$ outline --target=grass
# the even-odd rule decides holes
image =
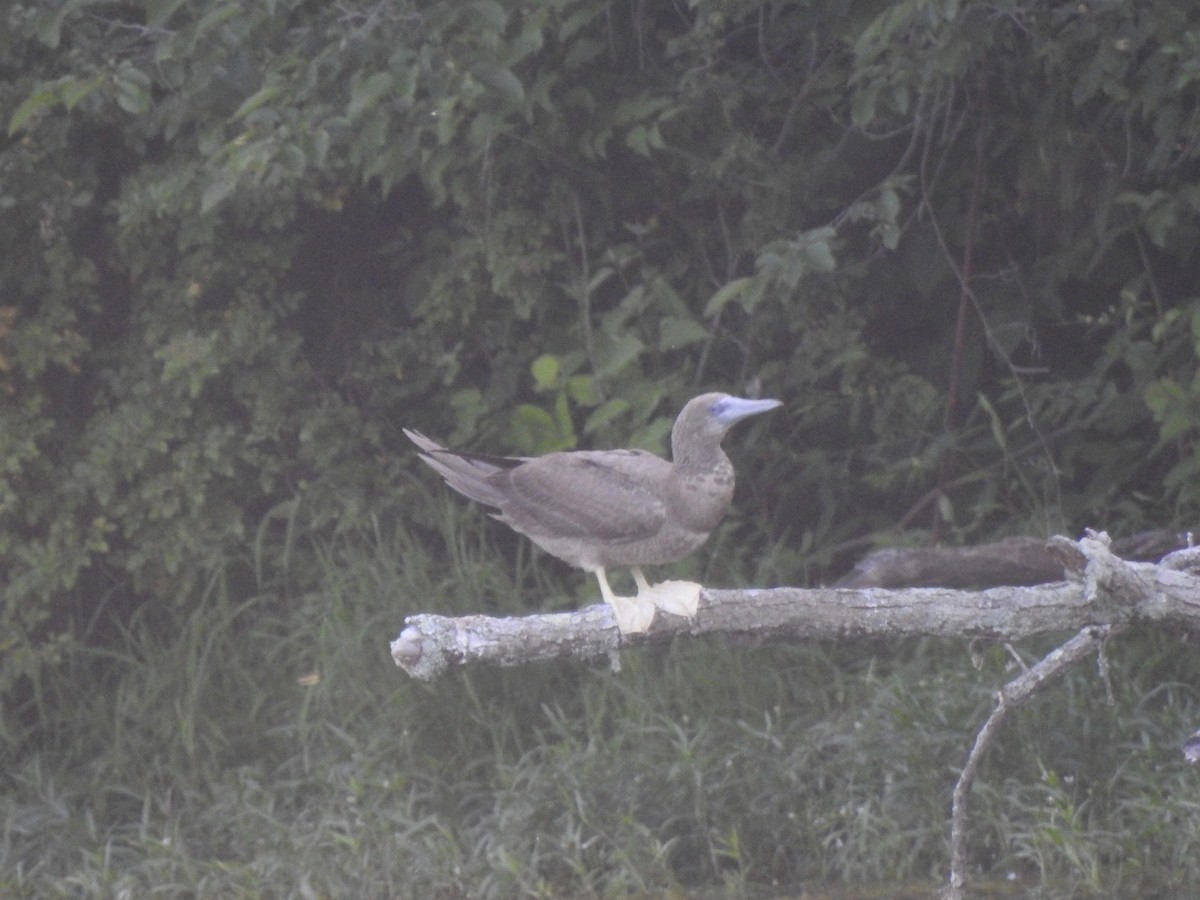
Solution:
[[[126,623],[117,643],[76,656],[45,693],[35,745],[7,754],[0,800],[0,895],[7,897],[466,897],[785,896],[822,885],[838,896],[928,894],[945,876],[949,790],[996,687],[1007,678],[1005,653],[988,653],[979,672],[959,642],[918,640],[743,647],[708,638],[624,654],[620,674],[601,664],[557,663],[510,670],[463,670],[430,685],[412,683],[391,663],[386,647],[406,614],[420,610],[519,609],[522,577],[548,593],[585,579],[511,555],[487,522],[439,508],[422,527],[366,520],[289,557],[308,560],[249,597],[239,597],[222,576],[189,603],[167,603]],[[981,880],[1056,897],[1184,887],[1200,880],[1200,783],[1177,749],[1200,719],[1194,654],[1178,638],[1147,633],[1111,647],[1113,706],[1093,669],[1081,667],[1007,724],[972,797],[973,863]]]

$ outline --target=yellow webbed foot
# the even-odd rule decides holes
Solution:
[[[635,566],[631,571],[638,588],[638,597],[647,599],[657,607],[668,613],[694,619],[697,613],[699,598],[702,587],[699,583],[675,580],[666,581],[653,585],[649,585],[641,569]]]
[[[656,607],[668,613],[693,619],[696,615],[702,586],[698,583],[676,580],[669,580],[650,586],[648,590],[639,593],[639,597],[647,599]]]
[[[608,601],[616,620],[619,631],[623,634],[641,633],[648,630],[656,613],[656,604],[640,596],[634,597],[611,596]]]

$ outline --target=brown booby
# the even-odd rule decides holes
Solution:
[[[556,452],[540,457],[489,457],[451,451],[416,431],[403,431],[422,450],[421,459],[437,471],[454,491],[499,510],[493,516],[532,540],[538,547],[570,564],[596,574],[604,600],[611,606],[621,633],[647,631],[657,608],[691,617],[696,613],[701,585],[673,580],[649,586],[640,567],[674,562],[700,547],[728,509],[734,492],[734,470],[720,445],[729,428],[741,419],[779,407],[781,401],[744,399],[721,393],[708,393],[690,400],[677,417],[671,434],[672,462],[642,450]],[[630,567],[638,589],[637,597],[617,597],[610,588],[604,569],[615,566]]]

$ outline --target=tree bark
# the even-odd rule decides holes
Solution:
[[[413,677],[431,680],[450,666],[481,663],[512,666],[545,659],[612,657],[621,647],[661,641],[680,634],[734,633],[766,640],[795,640],[863,635],[890,636],[919,635],[1010,640],[1051,632],[1076,631],[1089,626],[1121,626],[1139,620],[1200,630],[1200,580],[1194,575],[1200,550],[1181,550],[1156,563],[1129,562],[1112,554],[1106,534],[1090,534],[1077,542],[1059,537],[1043,543],[1068,580],[1044,584],[1007,586],[971,591],[946,588],[853,588],[704,590],[695,620],[660,613],[646,634],[620,635],[608,607],[599,605],[572,612],[504,618],[473,616],[454,618],[431,615],[412,615],[390,648],[395,662]]]

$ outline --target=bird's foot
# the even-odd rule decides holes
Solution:
[[[702,586],[698,583],[676,580],[669,580],[652,585],[638,593],[639,599],[649,600],[656,607],[668,613],[693,619],[696,615]]]
[[[614,596],[607,598],[614,615],[619,631],[623,634],[642,633],[648,630],[656,613],[656,605],[643,595],[633,597],[624,597]]]

